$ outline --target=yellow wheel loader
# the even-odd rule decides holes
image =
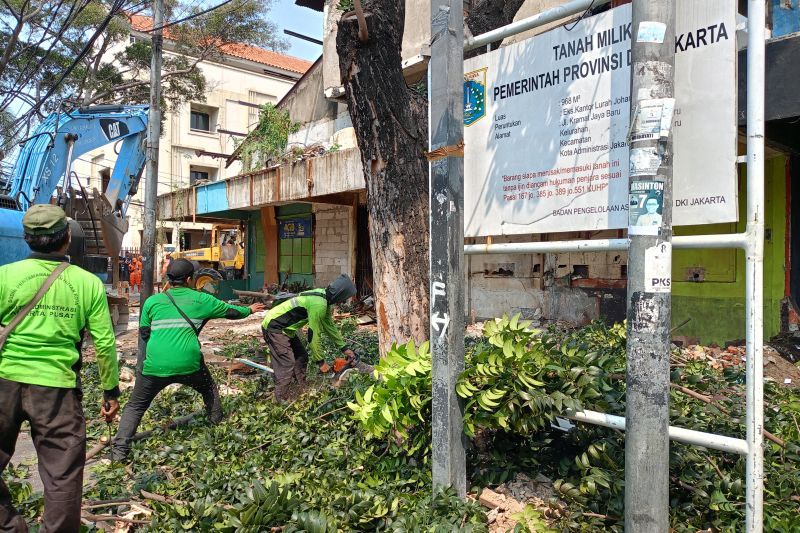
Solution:
[[[217,295],[219,291],[219,280],[243,279],[244,275],[245,257],[242,230],[239,226],[234,225],[214,224],[211,230],[211,245],[208,247],[170,253],[173,260],[183,258],[197,263],[194,276],[196,289]]]

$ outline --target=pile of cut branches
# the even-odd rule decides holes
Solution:
[[[285,531],[418,531],[487,530],[486,516],[476,503],[460,501],[452,492],[431,492],[430,449],[431,358],[426,346],[396,345],[376,367],[379,377],[357,376],[340,389],[332,389],[319,377],[299,400],[288,407],[272,404],[270,379],[231,377],[218,372],[218,379],[240,393],[222,398],[228,417],[220,426],[209,426],[201,415],[188,424],[135,444],[129,465],[103,463],[92,466],[84,496],[94,512],[113,517],[128,516],[137,509],[152,512],[128,523],[143,530],[244,531],[281,528]],[[622,324],[609,328],[597,323],[575,331],[537,331],[515,317],[487,322],[482,339],[471,344],[457,390],[465,402],[465,429],[470,438],[468,474],[473,497],[522,473],[552,479],[555,497],[538,509],[526,508],[520,522],[567,531],[622,531],[624,480],[624,434],[583,423],[566,432],[552,426],[563,410],[587,408],[620,415],[625,413],[625,330]],[[670,458],[672,528],[676,531],[737,531],[744,519],[744,459],[734,455],[673,443]],[[744,436],[744,375],[740,366],[717,368],[702,361],[688,360],[676,353],[672,367],[671,424],[731,436]],[[800,530],[798,462],[800,403],[797,390],[765,383],[767,439],[765,454],[765,530],[790,532]],[[154,403],[140,429],[156,429],[166,421],[202,408],[199,397],[188,389],[167,390]],[[15,500],[31,519],[41,512],[41,499],[24,484],[20,468],[9,471]],[[84,372],[87,419],[97,418],[97,368],[91,363]],[[377,341],[350,321],[341,324],[347,336],[359,341],[369,362],[376,362]],[[235,356],[237,351],[258,349],[250,344],[229,345],[225,355]],[[89,425],[89,439],[99,438],[104,429],[102,424]]]

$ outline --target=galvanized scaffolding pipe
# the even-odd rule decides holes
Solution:
[[[571,241],[548,241],[517,243],[480,244],[465,245],[464,250],[465,255],[500,254],[551,253],[584,252],[627,251],[629,244],[628,238],[616,239],[579,240]],[[673,248],[680,249],[745,248],[748,241],[748,234],[729,234],[686,236],[673,237]]]
[[[669,426],[669,439],[686,444],[700,446],[726,452],[744,455],[748,454],[748,445],[745,440],[714,434],[692,430],[674,426]],[[627,428],[624,417],[588,410],[581,411],[568,411],[564,416],[574,421],[588,423],[623,431]]]
[[[746,249],[745,291],[746,313],[746,438],[749,449],[746,461],[746,532],[759,533],[763,531],[763,429],[764,425],[763,402],[763,279],[765,195],[764,182],[765,31],[766,15],[765,0],[748,0],[747,97],[747,215],[746,232],[750,240]]]
[[[464,43],[464,50],[471,50],[491,43],[561,19],[584,12],[591,7],[597,7],[609,3],[610,0],[573,0],[535,15],[480,35],[467,38]]]

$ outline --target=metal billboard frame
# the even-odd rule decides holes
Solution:
[[[765,192],[764,185],[765,26],[766,8],[764,0],[748,0],[747,40],[747,155],[737,161],[747,163],[746,227],[744,233],[673,237],[672,244],[675,249],[691,249],[734,248],[744,250],[746,257],[745,279],[746,325],[746,439],[741,439],[669,426],[669,438],[676,441],[746,456],[746,532],[753,533],[763,532],[763,491],[764,487],[763,454],[764,405],[763,400],[763,280]],[[629,239],[600,239],[540,242],[464,245],[464,255],[622,251],[629,249]],[[493,42],[585,11],[593,5],[602,5],[610,1],[573,0],[559,6],[484,34],[468,38],[464,45],[465,51],[487,45]],[[576,421],[624,430],[626,418],[587,410],[579,412],[567,412],[566,416]]]

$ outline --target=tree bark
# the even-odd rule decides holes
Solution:
[[[428,148],[428,110],[426,98],[408,88],[402,73],[401,50],[405,16],[405,2],[400,0],[364,0],[363,4],[369,37],[367,42],[359,42],[358,20],[352,15],[344,16],[338,24],[337,47],[341,75],[349,111],[358,142],[366,184],[377,318],[381,353],[385,354],[391,343],[401,343],[411,339],[418,343],[428,339],[429,291],[429,167],[425,154]],[[482,33],[512,21],[523,0],[485,0],[476,6],[483,15],[471,17],[474,32]]]
[[[419,343],[428,337],[428,165],[424,155],[427,148],[427,102],[408,88],[402,75],[401,50],[404,15],[404,2],[397,0],[366,0],[364,4],[369,40],[362,44],[358,37],[358,24],[355,17],[343,18],[338,25],[337,48],[349,111],[358,140],[366,184],[377,318],[381,353],[385,353],[391,343],[413,339]]]

